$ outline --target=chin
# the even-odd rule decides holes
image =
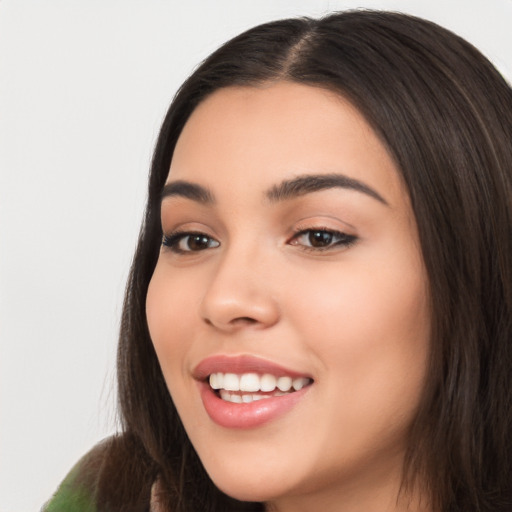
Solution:
[[[254,502],[267,502],[272,500],[287,493],[287,487],[286,483],[280,475],[261,475],[258,479],[247,470],[242,476],[239,472],[223,472],[216,471],[209,475],[216,487],[229,496],[239,501]]]

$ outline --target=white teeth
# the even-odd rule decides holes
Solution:
[[[272,395],[252,395],[252,401],[256,401],[264,399],[271,398]]]
[[[240,379],[238,375],[231,373],[225,373],[224,376],[223,388],[226,390],[231,391],[239,391],[240,389]]]
[[[284,376],[277,379],[277,386],[281,391],[285,392],[290,390],[292,386],[292,381],[291,377]]]
[[[301,390],[303,387],[309,383],[309,379],[308,378],[300,377],[302,378],[297,378],[293,380],[292,384],[293,388],[297,391]]]
[[[242,396],[239,395],[234,393],[230,393],[229,391],[224,390],[220,390],[220,395],[223,400],[235,403],[242,403]]]
[[[282,393],[278,392],[274,395],[249,394],[245,394],[241,395],[234,393],[221,389],[220,394],[222,400],[234,403],[251,403],[249,402],[270,398],[273,396],[281,396],[287,393]]]
[[[295,390],[298,391],[310,383],[311,379],[305,377],[301,377],[293,379],[288,376],[282,376],[278,378],[276,376],[269,374],[258,375],[257,373],[247,373],[240,375],[232,373],[224,373],[219,372],[210,374],[209,381],[211,388],[215,390],[248,393],[255,393],[259,391],[266,393],[273,392],[277,388],[280,392],[285,393]],[[275,396],[280,396],[276,391]]]
[[[276,377],[270,374],[265,374],[261,377],[260,382],[260,390],[264,392],[270,392],[274,390],[276,386],[277,381]]]
[[[240,390],[246,392],[255,392],[260,390],[260,380],[259,376],[255,373],[249,373],[243,374],[240,378]]]
[[[215,373],[210,375],[209,382],[211,387],[216,390],[223,388],[224,378],[224,374],[222,373]]]

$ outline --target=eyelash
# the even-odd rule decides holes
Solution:
[[[173,252],[180,254],[186,254],[195,252],[199,252],[206,249],[218,247],[221,244],[213,238],[201,232],[186,232],[176,231],[164,236],[163,234],[162,245],[168,248]],[[190,249],[188,250],[180,248],[180,243],[192,237],[200,238],[207,241],[206,247],[199,249]],[[212,241],[215,245],[212,245]]]
[[[342,247],[347,248],[356,243],[358,237],[343,232],[323,227],[314,227],[316,228],[298,229],[290,241],[291,245],[301,245],[301,248],[306,251],[317,252],[327,251]],[[318,246],[316,247],[312,245],[298,244],[297,241],[302,236],[308,235],[308,240],[311,244],[311,236],[314,234],[323,236],[327,235],[331,237],[331,239],[326,246]],[[338,239],[336,242],[332,243],[333,238]]]
[[[341,247],[347,248],[353,245],[357,240],[356,236],[347,234],[343,232],[321,227],[297,230],[288,243],[291,245],[300,246],[304,251],[319,252],[326,251]],[[202,232],[185,232],[177,231],[163,236],[162,245],[168,248],[174,253],[181,254],[200,252],[204,250],[218,247],[221,243]],[[308,242],[312,242],[311,235],[319,235],[316,240],[322,242],[321,238],[327,235],[330,239],[325,246],[316,246],[303,244],[299,244],[298,240],[305,235],[309,235]],[[198,242],[200,238],[205,247],[194,249],[184,249],[180,247],[180,244],[188,239],[190,240],[195,237]],[[338,240],[332,243],[333,238]]]

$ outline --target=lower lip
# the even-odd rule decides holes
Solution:
[[[247,403],[234,403],[223,400],[215,393],[206,382],[199,383],[201,396],[204,407],[210,418],[217,424],[225,428],[240,429],[245,429],[254,428],[265,424],[284,414],[294,407],[305,395],[311,386],[307,386],[300,390],[285,395],[273,397]]]

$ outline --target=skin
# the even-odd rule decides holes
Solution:
[[[150,332],[168,388],[189,436],[209,475],[220,489],[237,499],[267,502],[269,511],[406,511],[408,500],[397,499],[407,433],[419,404],[427,363],[429,343],[428,283],[419,247],[417,231],[407,192],[387,151],[360,113],[342,97],[323,89],[283,82],[257,87],[232,87],[219,90],[198,106],[185,126],[176,146],[167,183],[184,180],[209,188],[216,202],[207,205],[187,197],[171,196],[162,200],[162,223],[164,235],[178,230],[204,233],[211,246],[200,250],[184,236],[179,243],[185,253],[163,246],[147,294],[147,314]],[[206,414],[192,372],[205,357],[217,355],[254,355],[311,376],[315,380],[301,401],[286,413],[258,428],[228,429],[215,424]],[[267,191],[282,182],[304,175],[326,175],[335,173],[356,179],[376,192],[382,200],[359,190],[335,187],[281,200],[268,200]],[[351,245],[333,243],[322,248],[312,247],[309,230],[341,232],[357,238]],[[411,510],[421,510],[414,495]]]

